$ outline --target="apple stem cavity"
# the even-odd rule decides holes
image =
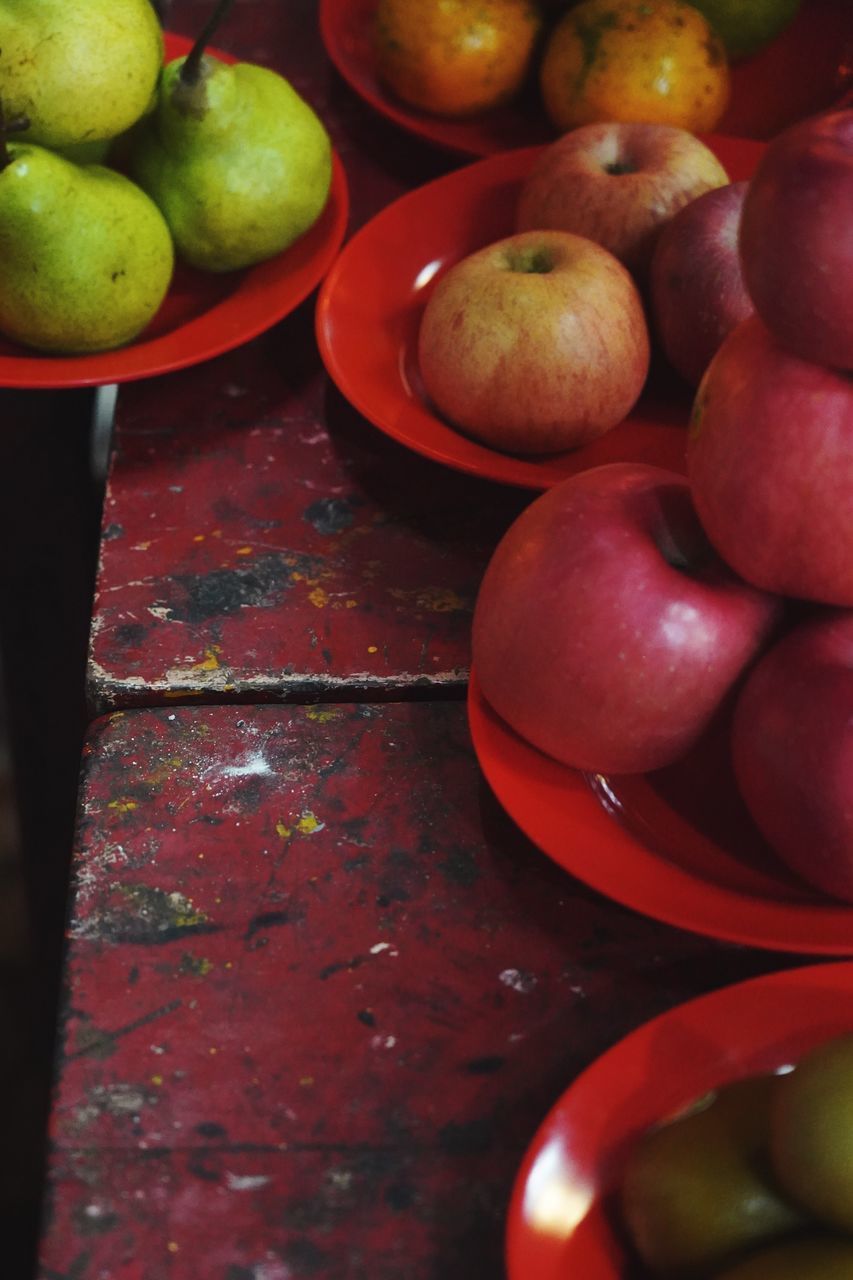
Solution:
[[[514,248],[506,254],[506,266],[512,272],[528,274],[547,274],[553,270],[554,264],[553,257],[547,248],[539,247]]]
[[[611,161],[604,165],[604,171],[610,175],[617,176],[634,173],[637,167],[628,161],[623,160],[621,161]]]
[[[181,67],[180,74],[181,83],[188,88],[197,85],[201,77],[202,61],[208,43],[234,3],[234,0],[220,0],[200,33]]]
[[[662,513],[654,535],[655,542],[662,556],[668,565],[676,570],[689,576],[693,576],[709,561],[711,554],[710,543],[699,528],[687,530],[681,522],[674,522],[668,519],[666,513]]]

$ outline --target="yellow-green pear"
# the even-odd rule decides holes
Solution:
[[[30,123],[28,139],[43,146],[62,147],[111,138],[133,125],[151,106],[163,58],[163,34],[155,11],[149,0],[0,0],[0,98],[8,115],[25,115]]]
[[[121,346],[136,337],[155,315],[169,287],[174,263],[173,245],[166,223],[154,203],[127,177],[98,165],[80,166],[40,146],[17,141],[4,144],[0,150],[0,333],[42,351],[60,353],[92,352]]]
[[[331,179],[331,143],[318,116],[281,75],[251,63],[226,64],[203,51],[212,26],[210,22],[191,53],[170,63],[162,74],[155,111],[138,127],[130,160],[131,174],[159,205],[172,232],[179,256],[195,267],[220,272],[246,267],[275,255],[293,243],[318,219],[327,201]],[[220,4],[214,18],[220,17],[227,4]]]

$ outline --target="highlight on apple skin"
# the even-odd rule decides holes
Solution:
[[[696,742],[732,687],[768,640],[781,610],[779,600],[740,581],[710,548],[693,508],[687,481],[677,474],[645,464],[612,463],[572,476],[536,499],[511,526],[496,549],[483,578],[474,613],[472,643],[474,665],[485,699],[522,738],[565,764],[585,771],[617,774],[652,770],[674,761]]]

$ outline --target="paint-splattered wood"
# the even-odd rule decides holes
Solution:
[[[349,407],[330,385],[315,348],[312,299],[265,336],[200,368],[121,388],[117,412],[116,449],[106,495],[101,559],[90,649],[88,692],[94,711],[173,698],[268,700],[309,696],[385,696],[424,687],[460,691],[467,677],[471,604],[485,563],[499,535],[527,497],[448,472],[391,443]],[[456,163],[391,127],[338,83],[321,46],[313,0],[284,5],[259,2],[236,6],[220,40],[231,52],[282,70],[322,114],[345,165],[351,191],[353,229],[396,196]],[[187,0],[170,7],[169,25],[186,34],[198,27],[203,6]]]
[[[618,908],[565,875],[521,838],[480,783],[460,703],[437,700],[364,705],[179,708],[122,712],[94,724],[85,755],[46,1219],[39,1280],[301,1280],[492,1280],[501,1273],[502,1225],[514,1170],[541,1117],[578,1070],[638,1022],[701,990],[779,966],[781,959],[692,937]]]

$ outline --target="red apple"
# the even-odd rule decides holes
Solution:
[[[844,369],[853,369],[853,109],[810,118],[784,131],[770,143],[750,183],[741,221],[740,248],[744,278],[756,310],[781,343],[800,357]]]
[[[565,134],[545,149],[521,188],[517,217],[518,230],[553,228],[584,235],[602,244],[636,273],[645,274],[659,230],[680,208],[706,191],[729,183],[728,175],[712,151],[692,133],[676,127],[660,124],[605,122],[581,126]]]
[[[640,395],[649,366],[649,338],[641,299],[627,270],[611,255],[590,240],[560,232],[536,232],[500,240],[459,261],[439,280],[425,307],[419,334],[419,365],[425,389],[438,410],[458,427],[497,448],[527,454],[564,450],[590,441],[623,420]]]
[[[707,191],[685,206],[664,226],[657,241],[650,268],[650,300],[656,330],[663,351],[676,370],[692,385],[697,385],[725,336],[754,309],[743,282],[738,251],[738,231],[747,182],[737,182]]]
[[[694,743],[737,678],[762,645],[777,617],[780,602],[737,580],[710,549],[694,511],[687,482],[675,473],[643,464],[613,463],[572,476],[538,498],[512,525],[496,549],[480,588],[473,621],[473,661],[485,698],[516,732],[542,751],[575,768],[604,773],[646,772],[674,761]]]
[[[757,316],[751,316],[730,334],[709,367],[696,394],[687,450],[688,472],[696,508],[712,544],[737,573],[757,586],[778,593],[832,604],[853,606],[853,377],[797,358],[779,345]]]
[[[834,612],[801,624],[779,641],[757,662],[737,700],[732,731],[733,763],[737,782],[754,820],[778,855],[798,874],[831,895],[853,901],[853,614],[845,611]]]

